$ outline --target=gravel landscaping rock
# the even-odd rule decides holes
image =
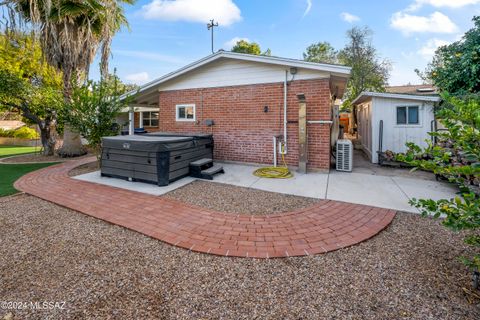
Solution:
[[[98,161],[92,161],[94,162],[87,163],[74,168],[68,172],[68,175],[71,177],[80,175],[96,171],[100,170],[99,163]]]
[[[197,180],[180,188],[176,189],[165,194],[162,196],[185,202],[194,205],[210,209],[232,213],[259,215],[293,211],[302,208],[310,206],[319,201],[318,199],[282,194],[218,183]]]
[[[171,246],[137,233],[93,218],[28,195],[0,198],[0,300],[5,301],[65,301],[65,309],[41,310],[0,310],[0,318],[11,315],[16,319],[277,319],[480,319],[480,309],[477,300],[470,304],[462,288],[470,288],[470,275],[456,257],[470,254],[472,249],[462,243],[462,234],[454,234],[433,220],[410,214],[399,213],[388,228],[370,240],[355,246],[322,255],[297,258],[262,260],[221,257],[191,252]]]

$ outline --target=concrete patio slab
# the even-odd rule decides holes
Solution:
[[[261,178],[252,185],[250,186],[253,188],[267,191],[293,195],[307,197],[322,199],[325,199],[328,183],[328,174],[316,173],[302,174],[294,173],[294,177],[290,179],[275,179]]]
[[[418,179],[412,178],[379,175],[378,173],[338,172],[333,170],[328,173],[320,173],[310,172],[306,174],[294,173],[294,177],[290,179],[271,179],[255,177],[252,173],[261,166],[227,163],[222,163],[226,173],[215,176],[213,182],[229,184],[242,187],[247,187],[267,191],[321,199],[335,200],[415,213],[420,212],[408,203],[410,199],[415,198],[447,199],[455,197],[457,190],[454,186],[433,180],[428,180],[423,177]],[[98,171],[74,177],[76,179],[158,196],[183,186],[195,180],[189,176],[164,187],[159,187],[155,185],[137,182],[129,182],[124,180],[105,177],[101,177]]]
[[[73,177],[75,179],[109,186],[124,189],[148,194],[157,196],[162,195],[166,193],[181,187],[195,180],[195,178],[187,177],[176,181],[166,186],[159,187],[158,185],[151,184],[139,182],[132,182],[125,180],[107,177],[103,177],[100,175],[100,171],[96,171],[85,174]]]
[[[431,181],[422,180],[400,177],[392,177],[393,180],[409,198],[427,198],[435,200],[445,199],[449,199],[454,197],[459,190],[453,185],[445,182]]]
[[[410,212],[419,213],[416,209],[408,204],[409,199],[405,193],[400,189],[390,177],[357,173],[337,172],[333,170],[330,174],[327,195],[327,199],[346,201],[353,203],[362,204],[368,203],[374,206],[399,210]]]

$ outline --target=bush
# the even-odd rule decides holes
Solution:
[[[445,104],[449,108],[443,108],[437,115],[447,130],[430,134],[438,139],[436,144],[429,143],[427,148],[423,149],[413,144],[408,144],[408,150],[406,154],[397,155],[397,160],[403,161],[421,169],[427,170],[447,179],[451,182],[457,184],[460,189],[460,195],[452,199],[445,199],[437,201],[429,199],[413,199],[410,203],[420,209],[423,215],[431,215],[437,218],[444,217],[442,224],[453,231],[468,230],[468,234],[465,239],[466,243],[480,249],[480,122],[480,102],[476,99],[459,99],[444,95]],[[480,270],[480,253],[471,257],[462,259],[465,264],[473,269]]]
[[[1,128],[0,129],[0,137],[11,137],[9,138],[13,137],[13,134],[14,130],[9,130]]]
[[[6,137],[22,139],[38,139],[39,137],[37,131],[26,126],[24,126],[19,128],[11,130],[0,129],[0,137]]]

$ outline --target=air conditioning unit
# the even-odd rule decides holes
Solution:
[[[336,154],[336,171],[346,171],[351,172],[353,165],[353,145],[351,141],[347,139],[341,139],[337,141]]]

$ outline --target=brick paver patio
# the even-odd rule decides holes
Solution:
[[[356,244],[375,235],[389,225],[395,215],[395,211],[373,207],[328,200],[323,200],[313,206],[292,212],[262,216],[240,215],[218,212],[185,204],[174,200],[69,178],[67,173],[74,167],[95,160],[91,157],[79,160],[73,160],[30,173],[17,180],[14,186],[19,190],[97,218],[128,228],[173,245],[194,251],[225,256],[265,258],[311,255],[328,252]]]

